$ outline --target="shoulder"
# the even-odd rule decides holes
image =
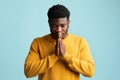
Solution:
[[[70,33],[69,32],[70,38],[74,41],[79,41],[80,44],[84,44],[85,43],[86,45],[87,41],[84,37],[80,36]]]
[[[82,37],[71,33],[69,33],[69,36],[73,39],[81,40],[86,39]]]
[[[50,35],[51,34],[46,34],[46,35],[39,37],[34,38],[32,42],[32,43],[36,43],[43,42],[49,39]]]
[[[46,34],[46,35],[39,37],[34,38],[33,40],[37,40],[36,41],[48,39],[50,36],[50,34]]]

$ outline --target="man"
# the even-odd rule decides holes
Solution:
[[[79,80],[79,74],[81,74],[88,77],[92,77],[94,73],[94,62],[90,53],[90,51],[87,43],[85,39],[74,35],[69,33],[68,34],[69,23],[70,23],[69,19],[70,13],[68,9],[65,6],[61,5],[58,4],[51,7],[48,11],[48,21],[50,29],[51,34],[46,35],[42,37],[36,38],[33,41],[31,45],[30,50],[25,62],[24,70],[26,77],[33,77],[37,75],[38,75],[39,80]]]

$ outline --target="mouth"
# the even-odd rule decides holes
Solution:
[[[60,33],[52,33],[51,36],[55,39],[62,39],[64,34],[65,33],[58,32]]]

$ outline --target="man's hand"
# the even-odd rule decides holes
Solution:
[[[65,46],[62,41],[62,38],[58,38],[56,41],[55,52],[55,54],[59,57],[63,57],[65,53]]]

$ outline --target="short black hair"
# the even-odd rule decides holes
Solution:
[[[68,20],[70,16],[70,12],[65,6],[58,4],[57,5],[53,5],[50,9],[49,7],[48,14],[47,12],[48,18],[49,20],[53,18],[62,18],[67,17]]]

